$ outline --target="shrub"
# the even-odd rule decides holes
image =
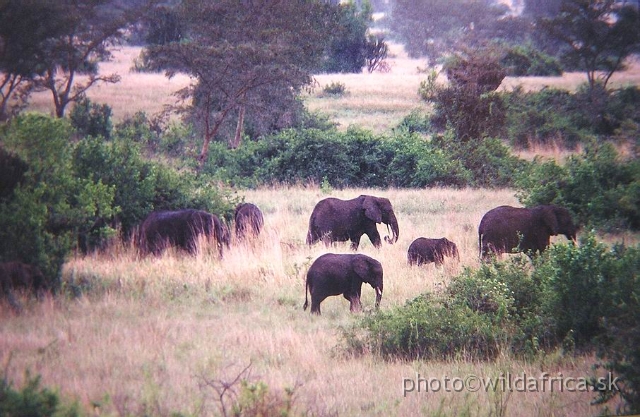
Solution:
[[[333,82],[331,83],[326,85],[323,89],[323,93],[330,96],[341,96],[345,94],[347,92],[345,84],[340,82]]]
[[[110,139],[112,128],[111,117],[112,109],[106,104],[100,105],[92,102],[86,97],[76,103],[70,113],[69,118],[72,125],[81,136],[102,137],[106,139]]]
[[[500,62],[510,76],[557,76],[562,75],[562,67],[557,59],[542,52],[530,44],[518,44],[507,48]]]
[[[60,268],[66,255],[76,243],[78,235],[91,229],[101,216],[110,217],[116,213],[113,204],[114,188],[91,178],[75,175],[73,164],[73,148],[69,140],[72,130],[67,121],[39,115],[28,115],[16,118],[3,136],[3,146],[21,158],[29,167],[22,182],[9,197],[0,203],[0,258],[4,260],[18,260],[38,266],[51,280],[55,290]],[[102,232],[108,233],[107,229],[103,227]]]
[[[6,380],[6,378],[0,379],[0,415],[16,417],[24,416],[35,417],[75,417],[80,415],[79,407],[77,403],[63,403],[58,393],[48,388],[41,387],[40,382],[40,377],[31,377],[27,372],[25,385],[20,389],[16,390],[11,383]]]
[[[585,351],[596,350],[603,366],[617,373],[624,381],[625,391],[622,395],[637,408],[639,372],[637,350],[637,319],[640,315],[638,284],[640,273],[640,248],[607,247],[590,234],[581,240],[580,245],[555,244],[532,263],[523,255],[511,257],[506,261],[483,264],[478,270],[466,269],[440,295],[423,294],[401,306],[364,317],[350,328],[343,330],[343,339],[352,352],[372,351],[386,358],[418,359],[462,357],[478,360],[494,358],[500,351],[526,357],[560,347]]]
[[[535,161],[523,175],[516,179],[519,200],[527,206],[552,203],[566,206],[574,213],[579,224],[611,230],[626,228],[637,230],[640,226],[640,163],[635,159],[622,159],[611,144],[593,144],[586,147],[583,153],[569,157],[563,166],[559,166],[554,162],[545,162]]]

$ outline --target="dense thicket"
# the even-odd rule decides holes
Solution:
[[[3,159],[10,161],[10,166],[2,169],[14,178],[4,184],[0,201],[0,261],[18,260],[38,266],[50,278],[55,289],[61,265],[72,250],[91,250],[105,243],[108,238],[116,235],[127,239],[137,224],[152,210],[190,207],[204,209],[222,215],[230,215],[233,202],[203,177],[196,177],[190,172],[176,170],[158,162],[152,162],[144,158],[140,147],[134,140],[136,136],[144,132],[144,128],[134,129],[126,123],[112,131],[113,140],[106,140],[102,137],[83,136],[77,140],[72,140],[77,133],[66,119],[55,119],[40,115],[28,115],[15,118],[11,124],[3,127],[0,144]]]

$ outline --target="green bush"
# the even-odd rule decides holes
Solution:
[[[59,394],[55,391],[40,385],[40,377],[31,377],[27,372],[25,385],[20,389],[15,389],[11,383],[6,380],[6,378],[0,379],[0,415],[10,417],[75,417],[81,415],[77,402],[67,403],[62,402]]]
[[[366,130],[350,127],[346,132],[312,129],[284,131],[255,142],[247,142],[240,149],[231,150],[222,144],[212,144],[205,172],[218,180],[234,185],[253,187],[261,184],[311,182],[318,184],[324,182],[333,187],[367,187],[490,186],[510,186],[516,171],[522,169],[523,161],[511,155],[506,147],[497,140],[489,139],[479,142],[461,143],[451,140],[449,135],[430,140],[404,129],[397,129],[392,136],[377,136]]]
[[[501,60],[501,64],[505,67],[508,75],[513,76],[557,76],[562,75],[562,67],[557,59],[546,54],[537,49],[532,44],[518,44],[506,48],[504,55]]]
[[[90,230],[102,216],[111,217],[118,211],[113,205],[114,187],[85,176],[77,176],[73,165],[73,146],[70,141],[72,129],[67,121],[33,114],[16,118],[2,136],[2,146],[22,159],[29,166],[23,180],[10,196],[0,202],[0,260],[18,260],[38,266],[52,281],[52,287],[56,287],[60,268],[67,254],[77,244],[77,236]],[[100,227],[100,233],[109,233],[109,227]]]
[[[341,96],[345,94],[347,92],[345,84],[340,82],[333,82],[331,83],[326,85],[322,90],[325,95],[334,96]]]
[[[72,125],[81,136],[101,137],[106,139],[110,139],[112,128],[111,117],[112,109],[106,104],[100,105],[92,102],[88,98],[84,98],[75,104],[70,113],[69,118]]]
[[[577,222],[584,226],[601,228],[606,230],[631,229],[636,230],[640,229],[640,162],[636,159],[623,159],[611,144],[594,144],[586,147],[583,153],[569,157],[562,167],[551,161],[542,162],[536,161],[516,179],[517,194],[520,201],[527,206],[552,203],[566,206],[576,217]]]
[[[475,270],[468,268],[455,277],[443,293],[435,295],[423,294],[401,306],[364,317],[351,328],[343,331],[343,336],[349,349],[356,352],[371,351],[388,358],[417,359],[463,357],[478,360],[491,359],[501,352],[527,357],[560,347],[564,349],[598,350],[611,361],[608,366],[612,368],[617,366],[620,373],[628,372],[631,379],[638,377],[638,368],[624,368],[624,364],[616,354],[620,348],[615,338],[638,338],[633,319],[640,313],[637,295],[640,270],[640,249],[616,246],[612,249],[596,241],[594,235],[588,235],[576,246],[569,244],[555,244],[532,263],[525,255],[514,256],[503,262],[485,263]],[[622,351],[627,357],[634,358],[631,347]],[[608,326],[610,319],[619,326]]]

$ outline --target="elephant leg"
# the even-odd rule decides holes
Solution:
[[[361,300],[360,302],[360,297],[356,296],[352,296],[350,300],[350,311],[353,312],[360,312],[362,309]]]
[[[314,296],[312,293],[311,300],[311,313],[314,314],[321,315],[320,304],[324,299],[324,297],[320,297]]]
[[[369,228],[366,232],[367,235],[374,246],[374,247],[379,248],[381,247],[382,243],[380,236],[376,228],[375,223],[374,223],[372,228]]]
[[[350,238],[351,242],[351,250],[355,251],[358,249],[361,237],[361,235],[359,236]]]

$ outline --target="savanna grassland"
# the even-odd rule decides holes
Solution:
[[[398,243],[377,249],[364,236],[359,251],[380,260],[386,275],[381,310],[399,306],[423,292],[437,292],[466,267],[478,267],[477,225],[488,209],[504,204],[519,205],[513,190],[451,189],[355,189],[333,190],[313,185],[237,190],[237,194],[263,209],[266,230],[255,242],[234,242],[220,260],[205,241],[196,257],[170,252],[158,258],[141,258],[126,244],[115,242],[103,253],[70,257],[63,270],[63,292],[69,296],[27,301],[25,310],[19,316],[6,307],[0,308],[0,362],[7,379],[21,387],[26,371],[41,376],[42,385],[57,388],[63,397],[77,400],[89,414],[122,416],[137,415],[169,416],[173,413],[198,416],[230,414],[232,401],[242,401],[240,376],[255,385],[261,380],[269,389],[252,398],[285,403],[288,389],[293,389],[292,406],[295,415],[370,416],[459,415],[595,415],[602,409],[590,404],[596,394],[585,392],[540,392],[413,392],[403,396],[404,378],[464,378],[471,374],[481,377],[497,377],[507,373],[537,377],[545,372],[553,376],[586,377],[592,374],[593,357],[552,354],[522,362],[505,354],[493,362],[473,362],[460,358],[444,361],[385,361],[370,351],[358,356],[348,352],[341,330],[373,310],[374,291],[363,285],[363,313],[351,314],[344,297],[331,297],[322,303],[323,316],[316,317],[303,310],[305,273],[314,258],[328,251],[349,253],[348,244],[309,247],[304,243],[309,216],[315,204],[324,197],[352,198],[364,193],[390,198],[401,228]],[[427,108],[417,95],[418,84],[427,77],[417,69],[423,65],[394,48],[390,73],[316,76],[318,85],[305,99],[310,109],[325,113],[343,129],[354,123],[381,133],[389,130],[414,108]],[[161,74],[129,73],[138,49],[126,47],[116,52],[113,61],[102,66],[103,73],[119,72],[122,82],[90,90],[89,99],[112,106],[116,122],[141,110],[153,115],[175,100],[170,94],[190,82],[185,76],[168,80]],[[405,255],[411,241],[419,236],[448,238],[458,245],[461,261],[449,261],[443,266],[409,267]],[[585,80],[583,74],[569,74],[562,77],[506,81],[506,88],[520,82],[527,88],[540,88],[551,83],[573,88]],[[322,97],[322,87],[332,82],[344,83],[349,94],[339,98]],[[613,82],[640,84],[640,72],[621,73]],[[36,96],[31,109],[49,112],[48,97]],[[557,159],[563,150],[538,148],[537,152]],[[225,382],[230,390],[220,397]]]
[[[189,415],[220,415],[219,402],[213,381],[231,381],[250,365],[250,381],[263,381],[273,395],[284,396],[285,388],[295,388],[294,411],[319,415],[415,415],[435,413],[485,415],[507,411],[507,415],[582,415],[595,413],[589,393],[525,393],[479,392],[403,393],[403,378],[456,378],[472,374],[485,377],[524,373],[536,377],[543,372],[578,377],[590,375],[591,357],[549,357],[527,363],[504,356],[494,362],[442,361],[384,361],[372,354],[350,356],[340,330],[355,320],[342,296],[325,299],[321,318],[303,311],[305,272],[313,259],[328,250],[322,245],[308,247],[304,242],[309,214],[318,200],[328,196],[319,189],[298,187],[244,191],[245,198],[263,208],[266,226],[263,234],[255,243],[234,243],[220,260],[204,244],[201,253],[193,259],[172,252],[159,258],[139,259],[135,252],[117,243],[104,254],[70,259],[63,272],[66,284],[84,289],[84,295],[76,299],[58,298],[32,304],[19,316],[2,309],[0,347],[5,372],[19,385],[27,369],[42,376],[42,383],[59,388],[62,394],[77,399],[100,415],[168,415],[176,410]],[[483,213],[497,204],[517,204],[512,191],[452,190],[355,190],[332,191],[331,195],[346,199],[366,192],[387,197],[393,202],[400,226],[399,242],[376,250],[364,236],[360,251],[381,261],[385,271],[385,287],[381,309],[401,305],[424,291],[438,291],[465,266],[477,266],[477,225]],[[460,250],[460,262],[448,262],[442,267],[408,267],[405,252],[411,241],[418,236],[447,237],[456,242]],[[373,289],[363,286],[363,315],[373,310]],[[340,244],[329,250],[348,253],[348,244]]]

